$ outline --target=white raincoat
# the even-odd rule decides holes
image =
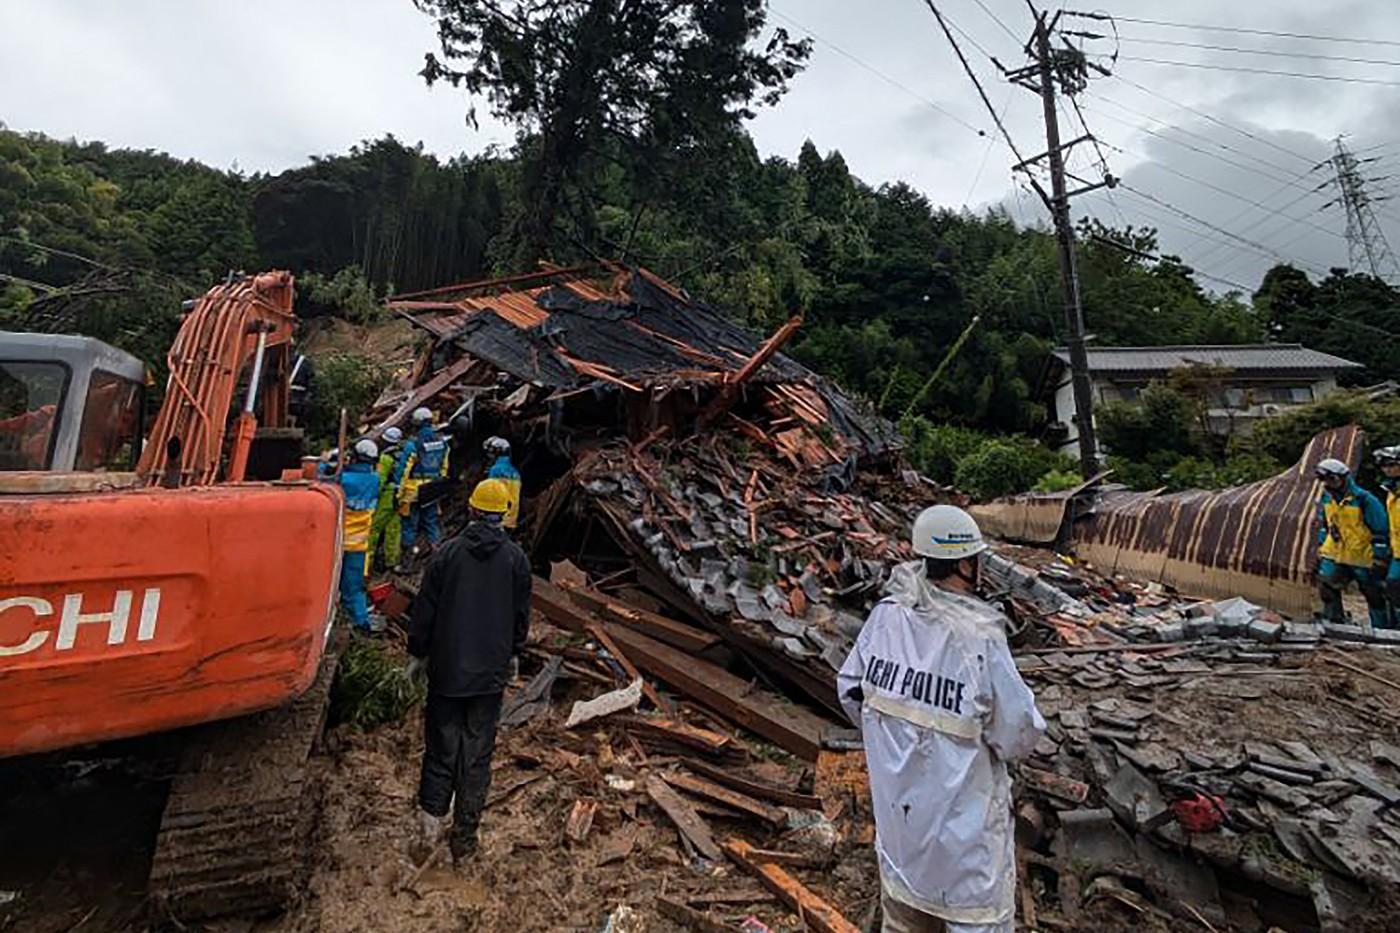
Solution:
[[[877,831],[876,848],[886,896],[954,925],[1010,929],[1014,917],[1015,859],[1009,780],[1005,763],[1029,754],[1046,726],[1009,652],[1001,613],[977,599],[936,588],[927,580],[921,560],[896,567],[886,591],[891,593],[874,608],[837,678],[840,698],[851,719],[861,728],[871,784]],[[849,694],[857,686],[864,702]]]

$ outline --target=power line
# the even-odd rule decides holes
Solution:
[[[1292,263],[1296,261],[1261,243],[1242,236],[1201,218],[1156,196],[1123,183],[1119,183],[1121,188],[1139,198],[1143,198],[1169,211],[1174,214],[1236,242],[1256,252],[1280,261]]]
[[[987,131],[976,126],[910,87],[814,32],[806,26],[774,7],[769,7],[772,13],[807,34],[813,39],[872,74],[980,137],[989,137]]]
[[[972,0],[979,7],[1009,36],[1020,46],[1024,42],[1023,38],[1014,31],[991,9],[987,5],[983,0]]]
[[[1227,157],[1176,138],[1171,135],[1138,125],[1110,114],[1098,111],[1097,116],[1108,119],[1133,130],[1178,146],[1241,170],[1266,177],[1273,181],[1281,181],[1281,177]]]
[[[1326,186],[1327,182],[1300,195],[1278,209],[1282,213],[1308,197],[1320,194],[1321,189]],[[1272,215],[1265,214],[1238,231],[1242,234],[1250,232],[1273,219]],[[1226,226],[1232,225],[1252,211],[1253,207],[1248,207],[1225,222]],[[1265,201],[1284,190],[1282,187],[1266,196]],[[1319,213],[1322,208],[1317,208],[1312,213]]]
[[[1113,19],[1119,22],[1212,32],[1220,32],[1356,44],[1382,45],[1400,47],[1400,40],[1392,40],[1339,36],[1333,36],[1238,27],[1183,23],[1168,21],[1108,15],[1099,13],[1071,12],[1067,14],[1092,19]]]
[[[1248,130],[1241,128],[1192,106],[1174,100],[1137,82],[1125,77],[1121,73],[1115,72],[1114,77],[1141,92],[1170,104],[1174,107],[1191,113],[1214,124],[1230,130],[1254,141],[1312,165],[1316,164],[1317,160],[1291,150]]]
[[[1104,235],[1095,234],[1090,237],[1093,241],[1104,244],[1134,256],[1159,263],[1169,262],[1171,258],[1147,252]],[[1252,290],[1249,286],[1218,276],[1203,272],[1190,264],[1182,263],[1192,274],[1228,285],[1236,289],[1247,292]]]
[[[1118,60],[1144,63],[1211,70],[1289,77],[1345,83],[1400,87],[1400,81],[1396,81],[1348,76],[1329,75],[1235,66],[1131,56],[1121,56]]]
[[[1105,142],[1105,144],[1124,154],[1131,155],[1153,164],[1163,171],[1218,193],[1266,211],[1272,214],[1283,216],[1279,211],[1238,193],[1173,168],[1165,163],[1154,162],[1143,154]],[[1319,231],[1339,239],[1345,239],[1342,235],[1303,218],[1287,217],[1294,222],[1308,225]]]
[[[934,16],[952,47],[964,70],[976,89],[985,107],[1011,150],[1019,162],[1024,163],[1025,161],[1009,132],[988,98],[982,85],[953,36],[943,15],[931,0],[923,0]]]
[[[1384,59],[1370,59],[1322,54],[1226,46],[1214,44],[1133,37],[1121,37],[1120,41],[1124,43],[1145,44],[1276,57],[1295,58],[1373,65],[1400,66],[1400,60]]]

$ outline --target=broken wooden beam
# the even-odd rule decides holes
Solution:
[[[704,913],[676,900],[663,896],[658,896],[655,903],[658,911],[661,915],[697,933],[734,933],[734,928],[710,917]]]
[[[732,770],[724,769],[696,759],[686,759],[682,763],[689,769],[704,777],[753,797],[800,809],[821,810],[824,802],[817,796],[798,792],[751,780],[735,774]]]
[[[718,666],[695,658],[673,647],[619,625],[607,625],[606,630],[641,669],[720,715],[805,760],[814,761],[819,750],[821,731],[828,726],[827,720],[803,708],[783,702],[762,689],[752,688],[749,683]]]
[[[758,850],[743,840],[732,838],[723,843],[723,852],[739,865],[754,875],[793,910],[810,927],[820,933],[860,933],[859,928],[849,922],[838,911],[779,866],[756,857]]]
[[[1087,798],[1089,790],[1088,784],[1050,772],[1023,765],[1017,771],[1017,775],[1027,787],[1076,804],[1083,803]]]
[[[742,760],[747,758],[747,749],[733,737],[709,730],[670,720],[632,716],[618,719],[630,732],[684,749],[696,750],[715,757],[730,760]]]
[[[721,642],[720,636],[633,606],[595,590],[565,582],[560,587],[578,603],[600,614],[608,621],[624,624],[662,642],[692,653],[699,653]]]
[[[708,825],[688,802],[654,773],[646,778],[646,788],[648,795],[673,823],[677,829],[702,856],[712,861],[720,861],[723,855]]]
[[[787,823],[787,815],[781,808],[760,801],[701,777],[682,773],[668,772],[661,775],[668,784],[702,799],[721,804],[762,820],[777,828],[784,828]]]

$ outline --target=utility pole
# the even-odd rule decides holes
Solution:
[[[1057,86],[1070,96],[1087,86],[1088,68],[1100,69],[1067,42],[1057,48],[1051,41],[1061,14],[1042,13],[1031,7],[1036,19],[1035,30],[1025,49],[1032,64],[1006,74],[1011,81],[1038,94],[1042,101],[1047,151],[1017,164],[1016,169],[1028,172],[1030,166],[1044,159],[1048,165],[1052,190],[1048,194],[1032,175],[1031,182],[1051,213],[1059,248],[1065,316],[1081,470],[1086,479],[1099,471],[1091,381],[1089,372],[1074,234],[1069,208],[1070,198],[1099,188],[1116,186],[1116,179],[1108,174],[1102,182],[1087,184],[1073,191],[1067,190],[1064,154],[1075,145],[1093,139],[1088,134],[1063,144],[1061,140],[1056,99]]]
[[[1392,285],[1400,285],[1400,266],[1375,215],[1372,205],[1374,199],[1369,195],[1361,168],[1362,161],[1349,151],[1342,138],[1338,137],[1335,143],[1335,154],[1329,161],[1333,169],[1340,196],[1334,203],[1341,202],[1346,214],[1346,237],[1349,249],[1349,263],[1353,270],[1368,269],[1372,275]]]

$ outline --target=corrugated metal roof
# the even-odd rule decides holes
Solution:
[[[1362,368],[1360,364],[1297,344],[1263,344],[1259,345],[1183,345],[1148,347],[1096,347],[1088,350],[1090,370],[1094,372],[1123,372],[1162,373],[1196,364],[1228,367],[1235,370],[1256,371],[1321,371]],[[1053,351],[1056,358],[1067,365],[1070,361],[1068,349],[1058,348]]]

